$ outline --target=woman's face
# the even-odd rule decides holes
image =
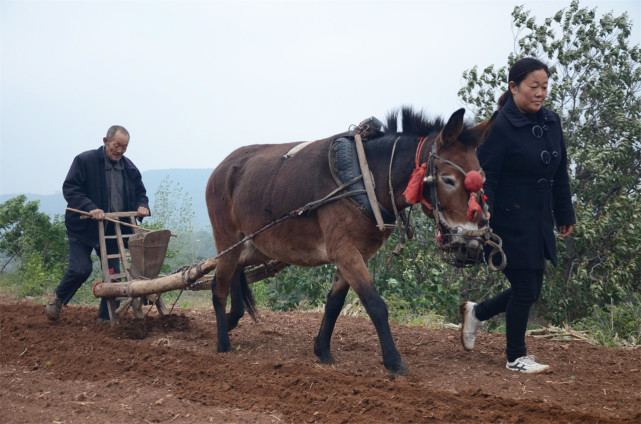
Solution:
[[[529,73],[525,79],[518,85],[511,80],[508,87],[512,93],[515,104],[522,113],[536,113],[541,107],[547,96],[548,91],[548,76],[545,70],[541,69]]]

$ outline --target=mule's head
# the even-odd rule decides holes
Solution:
[[[473,127],[468,127],[463,120],[465,109],[460,109],[451,115],[446,124],[435,137],[431,146],[425,146],[421,156],[427,164],[423,196],[428,201],[422,204],[424,212],[435,220],[438,232],[437,241],[443,250],[453,255],[453,261],[458,267],[483,261],[484,238],[488,233],[488,217],[484,202],[482,186],[485,179],[484,173],[480,166],[475,150],[484,141],[492,127],[496,114],[491,119]]]

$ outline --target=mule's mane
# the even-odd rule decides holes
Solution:
[[[422,111],[416,111],[407,105],[400,110],[402,130],[401,135],[413,135],[417,137],[426,137],[434,133],[441,131],[445,126],[445,122],[441,117],[431,118],[427,117]],[[398,134],[398,128],[399,110],[392,110],[386,117],[387,122],[384,128],[384,135],[394,135]],[[469,125],[466,123],[462,132],[458,139],[464,144],[476,145],[478,139],[478,134],[474,134],[470,129]]]
[[[411,108],[406,106],[401,109],[400,113],[402,129],[402,134],[407,135],[415,135],[419,137],[424,137],[436,131],[440,131],[444,126],[444,121],[440,118],[429,119],[422,111],[416,111]],[[385,135],[393,135],[398,133],[399,110],[393,110],[386,116],[387,122],[384,129]]]

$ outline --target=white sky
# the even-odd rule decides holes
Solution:
[[[350,124],[372,115],[382,119],[392,109],[408,104],[434,115],[448,115],[462,106],[456,94],[463,84],[462,72],[474,66],[503,65],[513,48],[511,12],[516,4],[524,4],[541,23],[571,1],[466,1],[448,0],[416,1],[55,1],[0,0],[0,194],[19,193],[51,194],[59,191],[74,155],[100,146],[110,124],[124,125],[132,135],[127,155],[142,170],[174,168],[214,168],[230,151],[247,144],[315,140],[346,130]],[[632,42],[640,43],[641,1],[581,1],[581,7],[596,7],[599,14],[612,10],[618,15],[627,11],[634,22]]]

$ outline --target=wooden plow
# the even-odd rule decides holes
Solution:
[[[143,318],[142,306],[145,301],[155,305],[160,315],[170,314],[161,296],[165,292],[176,290],[210,290],[215,276],[207,274],[215,270],[218,260],[214,258],[207,259],[197,264],[186,266],[171,275],[158,276],[165,258],[170,236],[176,236],[168,230],[151,231],[135,225],[136,212],[105,213],[106,220],[113,223],[115,228],[115,235],[106,235],[103,224],[99,224],[99,236],[103,281],[96,283],[93,288],[93,296],[106,299],[111,323],[115,325],[119,320],[119,313],[131,307],[136,318]],[[245,272],[247,283],[253,283],[273,276],[289,265],[277,261],[271,261],[264,264],[248,268]],[[120,258],[121,272],[116,274],[110,273],[107,259]],[[107,254],[106,244],[108,239],[115,239],[118,247],[118,254]],[[131,234],[122,234],[121,225],[133,227],[135,232]],[[121,222],[119,218],[130,218],[131,224]],[[118,308],[116,301],[124,301]]]

